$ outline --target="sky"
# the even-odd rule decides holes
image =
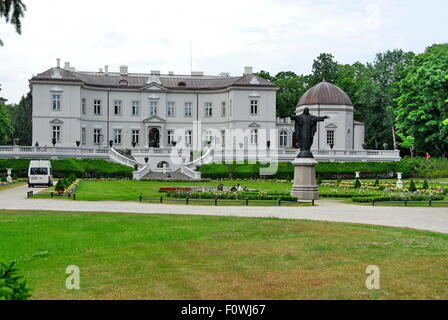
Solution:
[[[129,72],[148,73],[152,70],[159,70],[163,73],[190,74],[192,57],[192,71],[202,71],[213,76],[226,71],[233,75],[242,75],[245,66],[253,66],[254,71],[264,70],[274,74],[281,71],[293,71],[299,74],[309,74],[311,70],[313,59],[323,52],[331,53],[339,63],[369,62],[373,60],[376,53],[398,48],[420,54],[430,44],[448,42],[448,0],[228,0],[224,1],[208,0],[165,0],[161,1],[139,0],[23,0],[27,7],[22,26],[22,36],[16,33],[13,26],[0,19],[0,37],[5,44],[0,49],[0,96],[7,98],[9,103],[17,103],[28,90],[30,77],[56,66],[56,58],[61,58],[62,64],[67,60],[79,71],[96,71],[108,64],[110,71],[118,71],[120,65],[128,65]]]

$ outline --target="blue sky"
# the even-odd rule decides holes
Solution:
[[[190,40],[193,44],[193,70],[213,74],[229,71],[233,76],[242,74],[244,66],[253,66],[255,71],[264,70],[274,73],[286,70],[290,70],[300,74],[310,72],[313,59],[321,52],[331,52],[340,63],[347,63],[372,61],[376,53],[398,48],[419,53],[433,43],[448,42],[448,0],[442,0],[276,0],[179,1],[109,0],[41,0],[37,1],[23,0],[28,8],[23,23],[23,35],[16,35],[13,26],[0,21],[0,37],[5,44],[0,50],[0,83],[3,87],[0,95],[16,103],[28,89],[28,78],[55,65],[56,57],[69,62],[79,70],[95,71],[107,64],[111,71],[117,71],[120,65],[129,65],[129,72],[148,72],[152,70],[173,71],[177,74],[188,74],[190,70]]]

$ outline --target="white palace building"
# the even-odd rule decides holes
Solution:
[[[198,164],[215,160],[220,157],[236,156],[234,151],[240,151],[245,159],[263,160],[264,154],[260,155],[259,151],[263,150],[281,161],[291,161],[298,151],[292,148],[294,125],[289,118],[276,118],[276,85],[254,74],[251,67],[245,67],[242,75],[232,76],[224,72],[217,76],[205,75],[201,72],[193,72],[189,75],[161,74],[159,70],[148,73],[130,73],[127,66],[121,66],[118,72],[109,71],[108,65],[96,72],[78,71],[67,62],[61,67],[57,58],[57,65],[31,78],[33,105],[33,147],[18,150],[16,145],[14,150],[21,154],[28,153],[34,158],[40,151],[42,156],[77,157],[109,157],[115,161],[132,165],[137,163],[139,168],[148,167],[143,159],[149,160],[150,168],[145,171],[159,169],[177,169],[183,166],[193,170]],[[327,82],[322,82],[307,91],[297,104],[296,112],[301,113],[306,106],[313,115],[328,115],[329,119],[319,123],[312,148],[315,159],[327,161],[394,161],[400,158],[397,150],[363,150],[364,138],[364,124],[354,120],[354,107],[348,95],[341,89]],[[167,156],[176,148],[187,149],[195,155],[176,167],[171,164]],[[118,149],[130,149],[135,160],[131,160],[118,154]],[[0,157],[5,150],[0,148]]]

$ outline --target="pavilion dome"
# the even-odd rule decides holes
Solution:
[[[340,88],[328,82],[323,81],[306,91],[300,99],[297,106],[308,105],[322,104],[323,105],[353,105],[351,100],[347,94]]]

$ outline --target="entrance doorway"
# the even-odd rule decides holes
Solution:
[[[148,139],[149,143],[149,147],[155,148],[159,148],[160,144],[160,134],[159,129],[155,128],[151,128],[149,131]]]

